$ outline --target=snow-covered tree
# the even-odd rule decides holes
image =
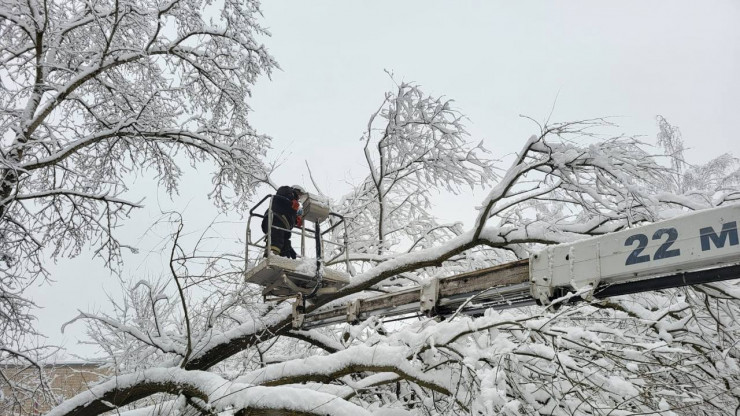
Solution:
[[[238,268],[226,274],[222,256],[210,258],[200,270],[182,268],[189,258],[176,238],[171,255],[174,279],[185,287],[196,280],[214,295],[202,298],[185,290],[169,293],[156,283],[132,285],[123,307],[110,317],[83,313],[76,319],[87,322],[92,334],[108,354],[116,375],[56,407],[50,415],[93,415],[115,410],[121,414],[178,414],[403,415],[491,414],[520,415],[726,414],[738,411],[740,404],[739,330],[740,290],[735,282],[615,298],[577,305],[496,312],[491,310],[479,319],[454,315],[441,320],[425,318],[391,326],[374,317],[355,326],[341,325],[324,329],[292,330],[290,301],[263,303],[253,287],[240,283]],[[648,152],[644,144],[629,137],[600,137],[595,132],[607,125],[602,119],[546,125],[524,142],[520,151],[497,166],[501,173],[494,177],[492,168],[465,139],[458,114],[442,101],[425,96],[417,86],[401,85],[371,118],[362,146],[368,161],[369,177],[338,203],[355,227],[351,243],[354,274],[348,286],[307,306],[309,312],[368,294],[400,275],[423,280],[431,267],[453,273],[464,253],[480,248],[515,259],[538,245],[567,242],[737,200],[740,195],[736,182],[722,181],[728,174],[737,175],[734,159],[718,169],[685,166],[683,175],[692,170],[706,172],[703,183],[722,185],[676,187],[676,169]],[[426,237],[437,225],[426,209],[425,190],[458,186],[482,183],[488,190],[472,227]],[[403,228],[398,212],[402,210],[413,227]],[[419,199],[406,201],[401,189],[408,189]],[[444,160],[425,155],[437,148]],[[376,117],[381,116],[386,127],[375,129]],[[469,172],[461,173],[460,165],[468,165]],[[684,157],[669,150],[669,157]]]
[[[126,192],[131,173],[153,172],[160,185],[169,193],[176,192],[183,163],[209,161],[215,168],[210,196],[221,208],[231,204],[244,207],[256,184],[266,178],[266,168],[261,159],[270,139],[255,132],[248,122],[250,89],[260,75],[269,75],[277,64],[256,38],[268,34],[258,23],[259,3],[251,0],[195,1],[93,0],[1,0],[0,5],[0,301],[0,361],[7,362],[10,356],[32,362],[32,354],[18,350],[33,332],[31,303],[22,292],[35,279],[49,277],[43,263],[50,257],[75,256],[87,245],[109,266],[115,267],[125,243],[120,242],[114,232],[132,209],[141,206],[133,194]]]
[[[722,193],[731,192],[736,189],[740,183],[740,161],[727,152],[702,165],[693,165],[686,162],[685,150],[681,132],[679,128],[670,124],[663,116],[657,116],[659,131],[657,138],[658,145],[662,147],[670,161],[673,172],[671,183],[667,184],[668,188],[676,192],[685,193],[695,193],[699,195],[713,191]]]
[[[488,152],[481,142],[477,144],[471,143],[463,124],[464,116],[454,108],[452,101],[427,95],[415,84],[401,83],[395,92],[387,93],[377,111],[371,115],[361,140],[367,168],[367,176],[352,192],[340,199],[337,209],[347,217],[352,263],[358,271],[387,260],[401,252],[418,251],[460,234],[462,230],[462,223],[439,223],[431,211],[433,196],[441,191],[458,194],[465,189],[484,188],[496,179],[493,161],[485,157]],[[335,262],[343,261],[344,257],[337,253]]]

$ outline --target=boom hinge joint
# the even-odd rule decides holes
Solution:
[[[433,278],[428,282],[421,286],[420,301],[420,313],[421,313],[427,316],[432,316],[436,315],[436,311],[439,299],[439,278]]]

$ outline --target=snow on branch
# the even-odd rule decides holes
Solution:
[[[294,338],[303,341],[320,348],[330,353],[334,353],[344,349],[341,343],[318,331],[293,330],[286,333],[285,336]]]
[[[185,356],[185,349],[183,345],[175,342],[164,334],[156,335],[144,332],[135,327],[122,324],[116,320],[103,316],[95,315],[83,312],[80,312],[78,316],[62,325],[61,329],[62,334],[68,325],[72,324],[81,319],[98,321],[111,328],[116,333],[129,335],[139,342],[154,347],[164,353],[172,353],[181,356]]]
[[[243,410],[254,411],[290,411],[308,415],[344,415],[348,414],[371,415],[365,409],[340,398],[326,393],[288,387],[274,387],[254,386],[230,382],[213,373],[198,371],[188,371],[176,368],[154,368],[135,373],[117,376],[106,382],[96,385],[59,405],[50,411],[46,416],[72,416],[93,415],[118,408],[155,393],[167,393],[200,400],[205,403],[207,409],[215,413],[226,411],[238,412]]]
[[[439,382],[433,375],[425,373],[414,367],[407,359],[408,349],[401,347],[377,347],[357,346],[325,356],[318,356],[300,360],[294,360],[270,365],[239,377],[236,381],[240,383],[266,385],[270,386],[300,383],[311,381],[330,381],[347,374],[369,371],[378,372],[392,372],[404,379],[412,381],[422,386],[449,396],[452,391],[451,387]]]

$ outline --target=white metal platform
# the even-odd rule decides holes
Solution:
[[[307,294],[312,293],[316,285],[316,263],[315,259],[296,260],[272,255],[260,261],[255,267],[248,270],[245,274],[245,281],[263,286],[263,296],[270,297],[287,297],[300,293]],[[329,268],[322,268],[323,275],[320,287],[314,292],[317,296],[333,293],[349,283],[349,274]]]

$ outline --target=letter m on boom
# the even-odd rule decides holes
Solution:
[[[702,251],[707,251],[711,249],[710,244],[710,239],[716,248],[723,248],[729,237],[729,242],[730,246],[738,245],[738,233],[736,221],[726,223],[722,224],[722,229],[719,235],[717,235],[712,227],[700,228],[700,238]]]

